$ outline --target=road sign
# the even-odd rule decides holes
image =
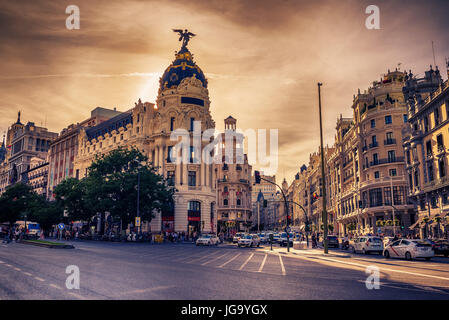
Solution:
[[[141,218],[140,217],[136,217],[135,220],[135,225],[136,227],[140,227],[141,223]]]
[[[63,230],[65,227],[64,223],[60,223],[59,225],[58,223],[58,228],[61,230]]]

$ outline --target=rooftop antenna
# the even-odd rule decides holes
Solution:
[[[435,50],[434,52],[434,43],[432,40],[432,49],[434,64],[436,68]]]

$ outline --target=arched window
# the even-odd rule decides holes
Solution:
[[[228,206],[228,199],[224,199],[223,201],[223,205],[226,206]]]
[[[228,187],[226,185],[224,188],[224,192],[228,192]]]

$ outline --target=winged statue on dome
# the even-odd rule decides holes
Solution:
[[[182,48],[186,48],[187,45],[190,39],[196,35],[190,32],[186,29],[184,31],[181,29],[172,29],[173,31],[179,33],[180,36],[179,41],[182,41]]]

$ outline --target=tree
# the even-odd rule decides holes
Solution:
[[[98,156],[89,168],[87,177],[83,179],[82,185],[84,185],[85,195],[85,202],[91,213],[101,213],[104,222],[104,215],[107,211],[115,218],[121,220],[124,227],[135,219],[137,211],[137,190],[138,180],[140,179],[140,188],[139,210],[142,221],[151,221],[154,215],[154,211],[167,212],[172,209],[171,204],[173,200],[174,188],[168,185],[167,181],[160,175],[156,173],[156,169],[148,162],[148,158],[135,148],[130,149],[118,148],[105,155]]]
[[[17,183],[13,185],[8,187],[7,187],[6,191],[0,196],[0,222],[9,222],[10,226],[12,226],[18,220],[24,219],[25,215],[28,217],[32,215],[33,210],[35,209],[38,204],[38,196],[32,189],[29,185],[21,183]]]
[[[47,231],[52,228],[52,226],[60,222],[61,222],[63,214],[63,208],[55,201],[50,202],[46,200],[43,196],[38,196],[36,200],[36,205],[31,213],[30,220],[37,222],[40,226],[42,230]]]
[[[88,220],[96,213],[88,209],[86,201],[87,199],[86,182],[84,179],[80,180],[73,178],[66,179],[56,186],[53,192],[55,197],[56,206],[60,208],[63,213],[66,209],[70,220]]]

